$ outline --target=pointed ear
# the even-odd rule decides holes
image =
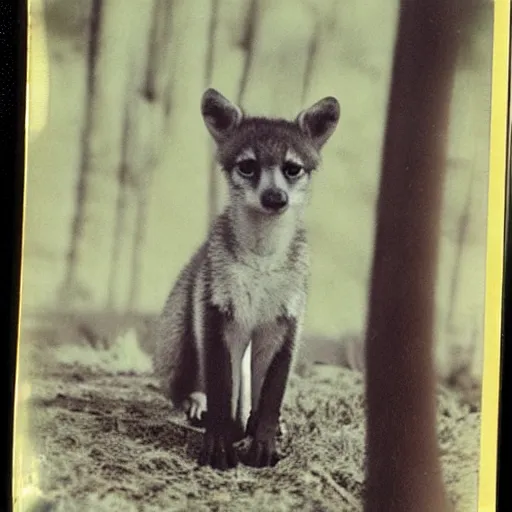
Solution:
[[[242,120],[243,116],[242,110],[236,105],[232,103],[221,94],[214,89],[210,88],[205,91],[202,97],[201,106],[201,111],[205,124],[213,138],[218,143],[226,139],[239,125]]]
[[[319,149],[324,145],[336,129],[340,114],[340,109],[339,102],[333,97],[326,97],[307,109],[302,111],[297,117],[296,121],[301,129],[313,142],[315,146]]]

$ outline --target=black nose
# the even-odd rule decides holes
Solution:
[[[285,207],[288,203],[288,197],[285,191],[280,189],[266,189],[261,196],[261,203],[264,208],[276,211],[280,210]]]

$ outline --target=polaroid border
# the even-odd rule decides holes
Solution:
[[[502,320],[502,306],[504,261],[505,205],[507,139],[508,87],[510,58],[509,51],[511,0],[494,0],[493,54],[492,73],[490,149],[488,197],[487,240],[485,302],[484,348],[480,448],[478,511],[496,511],[497,494],[498,418],[500,396],[500,363]]]
[[[510,0],[493,0],[494,8],[493,47],[490,148],[487,220],[487,239],[483,373],[479,476],[478,491],[478,511],[496,511],[497,497],[498,434],[500,401],[500,382],[503,285],[504,283],[505,215],[507,152],[508,112],[510,53],[510,34],[511,4]],[[19,392],[18,380],[19,374],[19,334],[21,326],[21,288],[18,305],[17,332],[15,374],[16,383],[14,392],[13,433],[17,422],[16,405]],[[25,91],[26,95],[25,128],[25,139],[23,144],[24,176],[26,176],[26,157],[28,140],[29,92],[29,65],[27,56]],[[22,195],[21,232],[21,246],[23,247],[25,218],[24,213],[26,180],[23,180]],[[30,11],[33,1],[27,0],[26,4],[27,22],[27,54],[30,47]],[[23,270],[23,258],[21,258],[20,271],[17,281],[21,285]],[[21,448],[13,437],[12,449],[14,453]],[[16,482],[16,467],[14,459],[14,476],[11,486]]]

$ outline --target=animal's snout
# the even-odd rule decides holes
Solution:
[[[264,208],[270,210],[277,212],[284,209],[288,203],[288,196],[284,190],[276,188],[272,188],[264,191],[261,196],[261,203]]]

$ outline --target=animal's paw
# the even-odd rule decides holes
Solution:
[[[284,431],[280,417],[276,425],[262,421],[257,411],[251,411],[247,424],[246,433],[246,437],[237,446],[240,452],[240,459],[246,465],[254,467],[272,467],[276,465],[280,459],[277,450],[277,445],[276,440],[282,438]]]
[[[203,466],[208,465],[215,469],[224,470],[236,467],[238,463],[238,458],[234,445],[233,447],[232,435],[225,433],[213,432],[206,430],[203,440],[203,445],[199,455],[198,461],[199,465]]]
[[[271,436],[262,439],[257,436],[247,441],[243,455],[240,458],[245,465],[259,468],[266,467],[272,467],[276,465],[280,458],[277,452],[275,436]]]
[[[251,411],[247,423],[245,434],[248,436],[254,437],[256,433],[258,426],[259,421],[257,412]],[[276,439],[281,440],[287,436],[288,432],[284,421],[279,417],[276,433]]]
[[[237,452],[244,454],[246,454],[249,450],[253,441],[253,437],[249,436],[246,436],[234,443],[235,449],[236,447]]]
[[[199,391],[191,393],[185,401],[183,405],[185,411],[188,419],[193,426],[202,426],[207,409],[207,401],[206,394]]]

